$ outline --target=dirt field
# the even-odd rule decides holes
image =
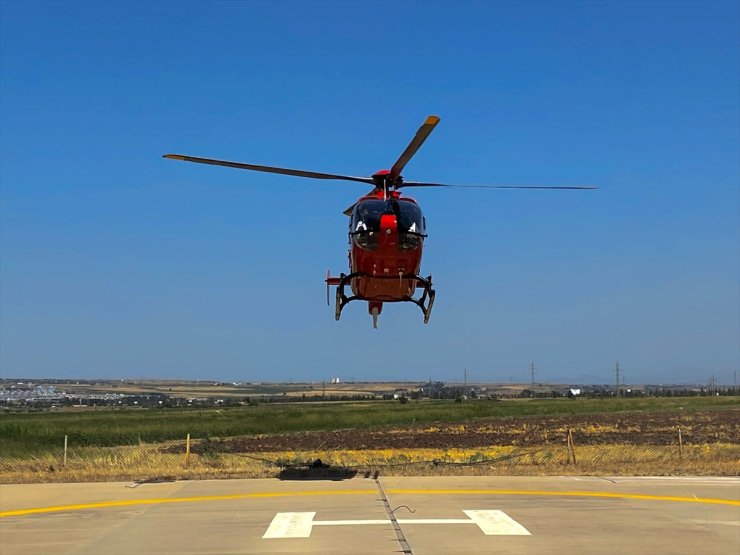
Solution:
[[[567,430],[572,429],[576,445],[616,444],[647,445],[669,445],[677,442],[677,429],[681,429],[683,442],[687,444],[740,444],[740,409],[723,409],[711,411],[695,411],[683,413],[623,413],[495,418],[480,419],[463,424],[362,430],[342,430],[330,432],[307,432],[291,434],[231,438],[206,442],[193,446],[193,452],[253,453],[257,452],[329,450],[416,449],[433,448],[442,449],[499,446],[526,446],[564,443]]]

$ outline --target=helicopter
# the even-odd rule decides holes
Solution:
[[[439,116],[429,115],[390,170],[379,170],[368,178],[227,161],[176,154],[164,154],[164,158],[204,164],[315,179],[349,181],[372,185],[372,189],[343,212],[349,218],[349,273],[333,277],[329,271],[325,280],[328,305],[330,298],[330,287],[335,286],[335,319],[339,321],[343,308],[352,301],[367,301],[369,313],[376,329],[384,303],[411,302],[422,310],[425,325],[429,322],[436,295],[432,285],[432,276],[422,277],[420,271],[424,241],[427,236],[426,221],[416,200],[401,195],[400,189],[410,187],[581,190],[598,188],[590,186],[455,185],[427,182],[405,181],[401,173],[440,121]],[[348,296],[345,290],[348,286],[352,293]],[[421,291],[420,296],[414,297],[417,290]]]

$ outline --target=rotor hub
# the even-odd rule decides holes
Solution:
[[[394,190],[400,187],[403,182],[403,178],[399,175],[394,180],[392,173],[388,170],[380,170],[371,175],[376,188],[381,189]]]

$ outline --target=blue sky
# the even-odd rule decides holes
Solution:
[[[617,359],[628,382],[705,382],[711,373],[727,384],[740,364],[740,4],[731,2],[672,3],[546,2],[248,2],[242,3],[4,2],[0,6],[0,374],[7,377],[170,377],[235,380],[412,379],[461,380],[465,368],[470,381],[525,381],[534,360],[541,380],[611,383]],[[413,195],[424,209],[429,231],[422,271],[433,274],[438,296],[429,326],[412,305],[387,305],[375,331],[363,303],[350,304],[337,324],[325,302],[324,275],[346,270],[346,219],[340,211],[366,190],[361,184],[322,182],[162,160],[167,152],[358,175],[390,167],[428,114],[439,114],[443,121],[404,172],[407,179],[469,184],[597,184],[601,190],[582,192],[455,190],[419,190]]]

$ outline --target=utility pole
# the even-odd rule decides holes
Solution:
[[[616,397],[619,397],[621,392],[620,383],[620,368],[619,363],[617,360],[615,367],[615,373],[616,393]]]
[[[467,371],[468,370],[464,369],[464,388],[467,396]]]
[[[535,384],[535,370],[536,368],[534,363],[532,362],[530,366],[531,376],[531,386],[534,386]]]

